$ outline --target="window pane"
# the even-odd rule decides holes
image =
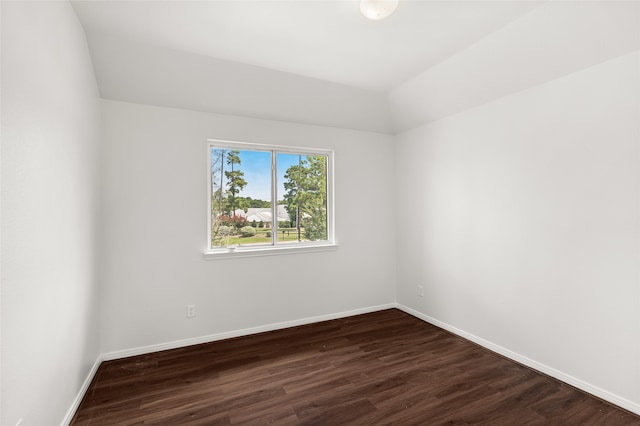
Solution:
[[[225,247],[231,245],[245,245],[272,244],[271,229],[272,225],[271,192],[271,151],[236,150],[211,147],[211,247]]]
[[[279,228],[277,238],[277,243],[288,243],[302,241],[324,241],[328,240],[327,229],[327,157],[323,155],[302,155],[283,153],[278,153],[276,158],[277,170],[277,178],[278,220]]]

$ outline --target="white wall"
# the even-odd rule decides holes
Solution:
[[[410,232],[398,232],[398,302],[426,317],[488,343],[619,404],[640,413],[640,181],[640,53],[629,54],[398,135],[396,155],[398,206],[421,214],[422,222]],[[417,297],[417,284],[425,287],[425,297]]]
[[[89,31],[88,36],[97,79],[102,97],[106,99],[265,119],[388,133],[391,129],[391,120],[386,93],[362,89],[294,74],[149,45],[132,40]],[[73,6],[82,11],[82,3]]]
[[[100,119],[98,93],[83,30],[69,4],[60,2],[3,2],[2,7],[2,330],[2,425],[14,425],[23,418],[22,425],[42,425],[59,424],[72,404],[99,353],[98,320],[96,309],[97,281],[97,238]]]
[[[394,189],[394,150],[391,136],[374,133],[252,119],[104,100],[102,104],[104,173],[103,230],[105,257],[102,305],[102,353],[108,353],[279,323],[361,309],[393,303],[395,299],[395,212],[388,200]],[[336,235],[340,246],[338,251],[227,260],[204,260],[202,254],[206,246],[206,142],[207,138],[285,145],[335,149],[336,203]],[[186,319],[186,304],[197,304],[197,317]]]

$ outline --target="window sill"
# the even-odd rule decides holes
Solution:
[[[295,246],[283,246],[243,247],[241,246],[234,249],[225,248],[209,250],[203,253],[204,260],[230,259],[252,257],[272,256],[276,255],[293,254],[317,252],[330,251],[338,250],[338,243],[325,243],[323,244],[297,245]]]

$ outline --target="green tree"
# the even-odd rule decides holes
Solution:
[[[254,199],[250,197],[244,197],[236,196],[236,202],[237,206],[244,209],[249,208],[266,208],[271,207],[271,202],[258,199]]]
[[[309,240],[327,240],[327,184],[326,173],[327,169],[326,156],[306,156],[300,157],[299,164],[289,167],[286,172],[284,185],[285,191],[284,198],[289,214],[297,224],[298,232],[298,239],[300,239],[301,228],[303,228],[305,238]]]
[[[228,152],[226,160],[226,164],[230,166],[230,171],[224,171],[224,175],[227,180],[227,206],[228,208],[227,213],[232,215],[238,207],[236,200],[237,194],[248,184],[244,178],[244,172],[236,169],[236,166],[240,166],[241,162],[238,150],[233,150]]]

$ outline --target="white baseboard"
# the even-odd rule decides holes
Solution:
[[[640,415],[640,405],[593,385],[533,360],[443,322],[396,302],[387,304],[295,320],[204,336],[125,350],[111,352],[99,355],[84,382],[73,404],[68,411],[62,424],[64,426],[70,423],[99,367],[102,361],[112,360],[198,344],[207,343],[231,338],[244,336],[302,325],[342,318],[393,308],[399,309],[415,317],[480,345],[492,351],[564,382],[611,403],[636,414]]]
[[[82,385],[72,405],[67,412],[63,421],[61,424],[63,426],[68,426],[71,422],[85,395],[92,381],[95,376],[100,365],[103,360],[101,356],[99,355],[94,363]]]
[[[69,409],[61,425],[65,426],[69,425],[88,389],[100,365],[103,361],[107,361],[166,350],[179,348],[192,345],[212,342],[230,338],[246,336],[254,334],[308,324],[353,316],[397,307],[395,303],[374,306],[336,313],[306,318],[233,331],[204,336],[159,344],[100,354],[97,358],[72,405]]]
[[[395,304],[397,308],[415,317],[480,345],[490,350],[524,365],[568,384],[604,400],[636,414],[640,415],[640,404],[631,401],[579,379],[543,364],[469,333],[410,308],[401,304]]]
[[[212,342],[236,337],[240,337],[302,325],[341,318],[388,309],[397,307],[395,303],[387,304],[363,308],[331,314],[324,315],[283,322],[226,332],[158,344],[118,351],[102,354],[102,359],[106,361],[172,349],[199,344]]]

